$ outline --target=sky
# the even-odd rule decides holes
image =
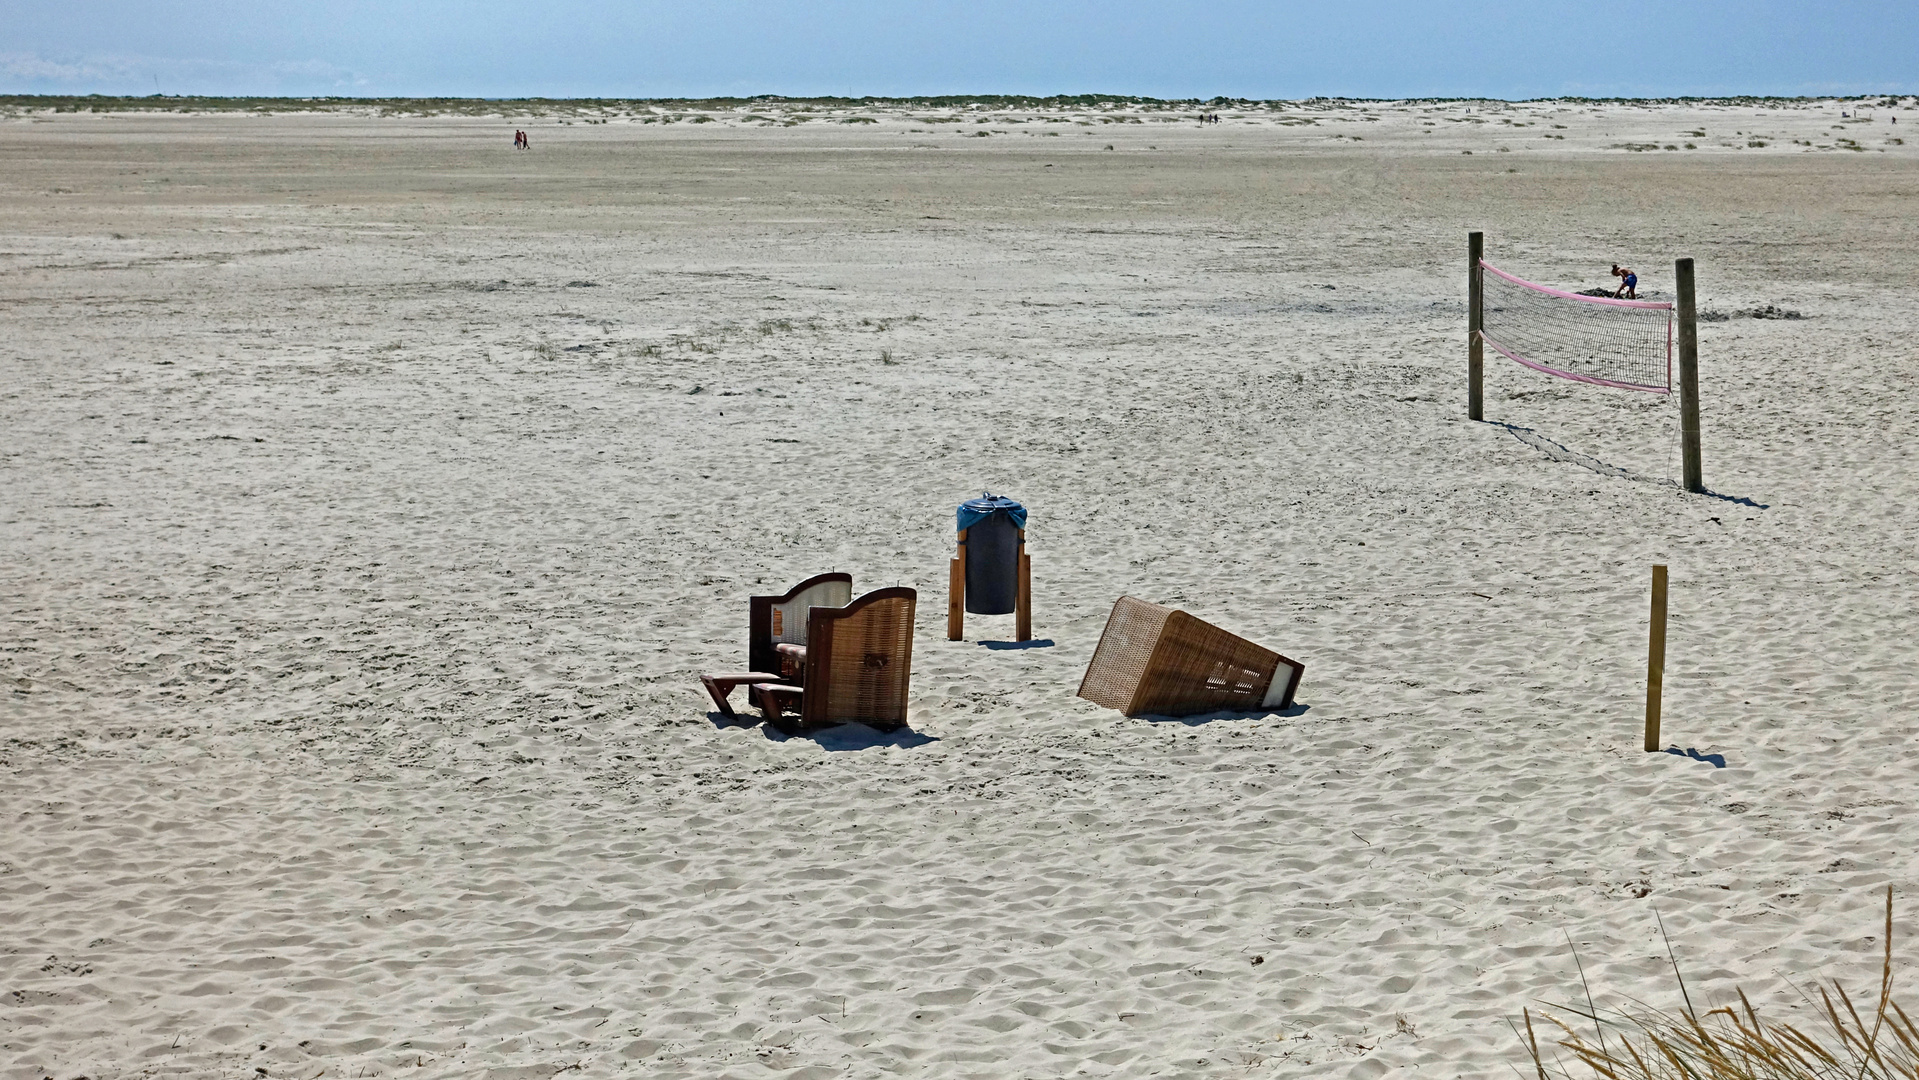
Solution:
[[[1205,0],[991,0],[756,2],[745,0],[310,0],[0,0],[0,93],[344,96],[651,97],[1106,93],[1171,98],[1686,96],[1743,94],[1798,96],[1919,93],[1919,0],[1527,2],[1512,0]]]

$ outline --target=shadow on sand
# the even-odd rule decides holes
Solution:
[[[859,723],[848,723],[803,734],[786,735],[767,725],[761,725],[763,734],[769,741],[810,740],[826,750],[835,752],[858,751],[883,747],[913,748],[941,741],[936,737],[924,734],[905,726],[889,731],[881,731]]]
[[[1156,724],[1177,724],[1193,727],[1220,721],[1251,721],[1270,718],[1291,718],[1303,715],[1310,709],[1310,704],[1297,703],[1282,710],[1219,711],[1174,717],[1155,714],[1140,714],[1137,718]]]
[[[1019,650],[1054,647],[1055,643],[1052,639],[1039,639],[1019,642],[992,640],[983,640],[976,642],[979,646],[992,650]]]
[[[859,723],[848,723],[811,732],[789,735],[764,722],[756,715],[741,714],[731,717],[709,709],[706,716],[716,729],[758,728],[763,736],[770,742],[811,741],[830,751],[856,751],[882,747],[912,748],[938,742],[940,738],[915,731],[908,726],[888,731],[881,731]]]
[[[1646,476],[1573,450],[1540,434],[1533,429],[1498,421],[1492,421],[1493,426],[1502,428],[1519,441],[1554,460],[1574,465],[1600,475],[1679,489],[1681,485],[1670,478]],[[1768,509],[1770,504],[1760,504],[1748,497],[1736,497],[1707,490],[1699,494],[1732,504],[1759,509]]]
[[[1676,746],[1669,746],[1664,752],[1670,754],[1688,758],[1710,764],[1717,768],[1727,768],[1727,763],[1724,755],[1715,753],[1709,754],[1704,754],[1697,750],[1689,747],[1682,750]]]

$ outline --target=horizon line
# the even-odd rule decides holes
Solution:
[[[1491,95],[1421,95],[1398,97],[1323,95],[1295,98],[1256,98],[1222,95],[1205,98],[1158,98],[1144,95],[1093,93],[1040,95],[1021,94],[963,93],[924,95],[789,95],[777,94],[643,97],[621,96],[548,97],[544,96],[399,95],[121,94],[64,94],[0,93],[0,107],[71,102],[92,104],[174,102],[211,103],[270,103],[337,105],[427,103],[549,104],[558,105],[600,104],[747,105],[762,103],[934,106],[956,104],[1097,105],[1101,104],[1203,106],[1235,105],[1245,107],[1320,103],[1403,104],[1491,102],[1517,104],[1562,102],[1597,104],[1688,104],[1809,103],[1825,101],[1875,102],[1886,108],[1916,98],[1912,93],[1870,93],[1803,95],[1734,94],[1643,96],[1554,95],[1508,99]]]

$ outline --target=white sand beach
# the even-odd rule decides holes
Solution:
[[[1792,983],[1876,980],[1883,887],[1897,890],[1897,973],[1916,970],[1919,447],[1919,201],[1918,106],[1843,118],[1841,103],[1304,103],[1274,108],[1054,110],[752,107],[455,115],[0,113],[0,1077],[1248,1077],[1501,1076],[1523,1060],[1507,1019],[1581,993],[1570,940],[1601,1003],[1677,1004],[1657,912],[1697,1001],[1745,990],[1782,1017],[1808,1013]],[[1487,423],[1465,419],[1465,244],[1475,228],[1502,269],[1567,289],[1604,285],[1615,261],[1670,299],[1675,256],[1699,260],[1702,386],[1706,496],[1682,494],[1674,402],[1552,379],[1488,354]],[[827,570],[921,590],[909,730],[787,737],[712,714],[696,675],[745,665],[746,600]],[[1180,607],[1306,663],[1297,710],[1132,720],[1073,696],[1110,606],[1122,593]],[[1011,649],[1012,617],[971,617],[965,642],[943,633],[954,505],[989,488],[1029,508],[1036,645]],[[1664,741],[1697,757],[1640,752],[1650,565],[1672,568]]]

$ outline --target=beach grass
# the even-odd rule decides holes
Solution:
[[[1680,1010],[1626,1009],[1604,1016],[1588,1000],[1585,1009],[1574,1005],[1552,1006],[1540,1017],[1562,1036],[1542,1047],[1532,1012],[1524,1009],[1520,1035],[1538,1080],[1567,1080],[1586,1074],[1606,1080],[1910,1080],[1919,1077],[1919,1029],[1892,995],[1892,893],[1887,886],[1883,966],[1877,1002],[1864,1014],[1837,980],[1815,988],[1820,1025],[1812,1030],[1763,1018],[1741,989],[1737,1005],[1710,1009],[1702,1018],[1694,1008],[1675,961],[1674,970],[1684,1004]],[[1577,1030],[1554,1013],[1573,1018],[1581,1023]],[[1582,1029],[1592,1024],[1590,1040]]]

